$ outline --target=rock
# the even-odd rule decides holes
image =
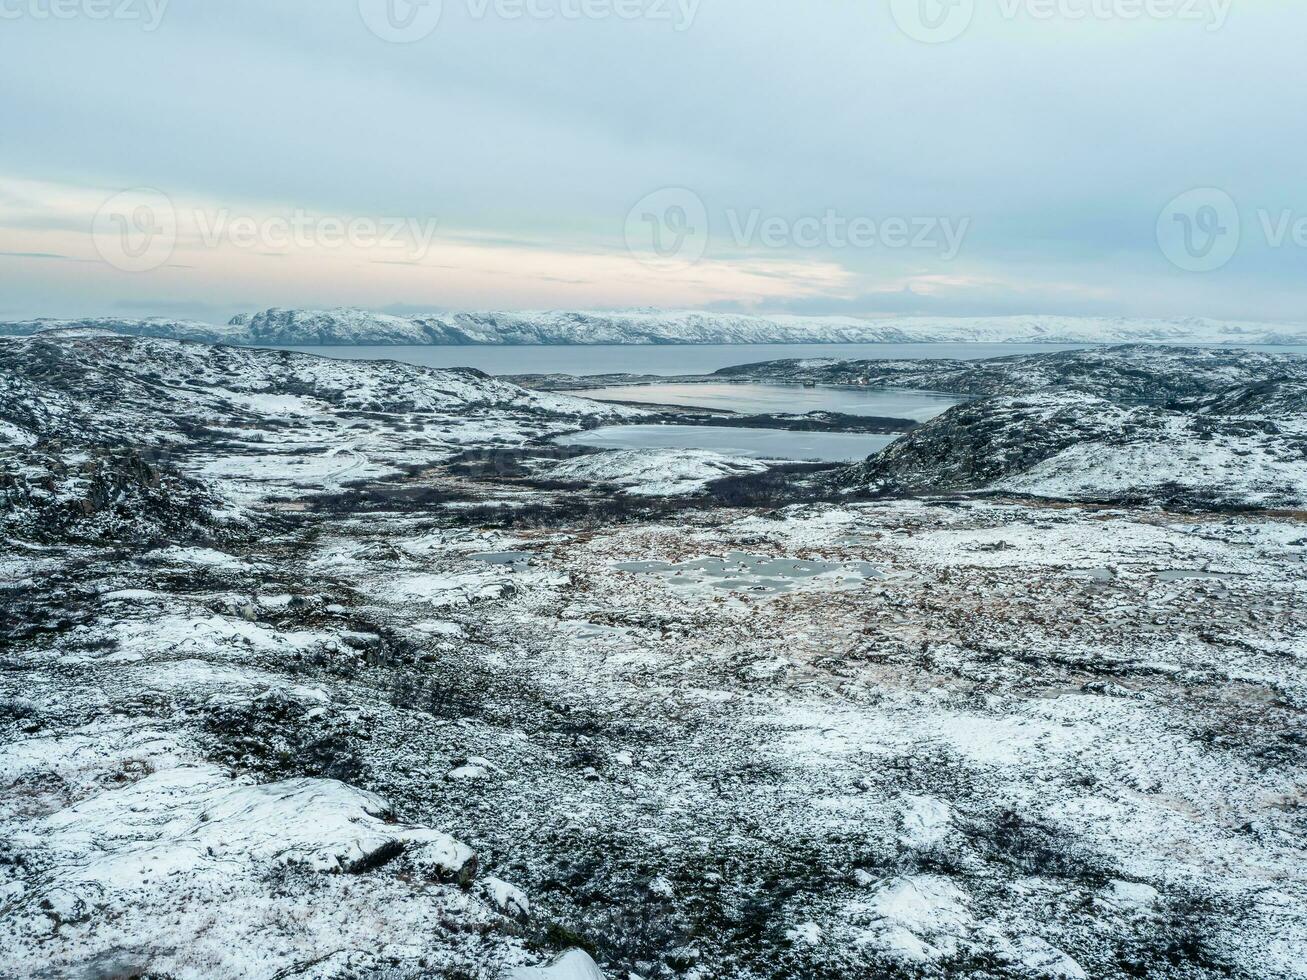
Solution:
[[[900,817],[901,831],[899,842],[904,847],[915,849],[926,849],[941,843],[947,838],[951,830],[952,812],[947,804],[932,797],[919,795],[904,795],[903,800],[903,810]]]
[[[480,757],[469,757],[458,766],[447,773],[445,779],[449,781],[474,781],[488,778],[493,775],[495,768],[488,760]]]
[[[1137,911],[1149,911],[1155,906],[1160,897],[1158,891],[1147,884],[1122,880],[1115,880],[1110,882],[1102,897],[1104,901],[1121,908]]]
[[[406,832],[402,838],[404,863],[422,877],[431,881],[453,881],[464,886],[470,884],[478,869],[478,862],[474,851],[454,838],[435,830],[417,829]]]
[[[85,900],[65,888],[57,887],[46,893],[39,903],[40,910],[53,921],[56,928],[61,925],[85,922],[90,918],[90,908]]]
[[[214,864],[270,863],[329,873],[368,873],[403,856],[410,866],[432,880],[468,881],[476,869],[473,851],[446,834],[430,828],[394,823],[390,805],[381,797],[334,780],[305,778],[258,785],[232,780],[217,766],[203,764],[173,768],[148,775],[127,786],[94,796],[45,818],[35,830],[70,857],[86,862],[85,880],[101,883],[138,875],[154,878],[193,873]],[[94,846],[94,840],[112,841],[112,846]]]
[[[527,919],[530,914],[530,903],[526,894],[520,889],[496,877],[486,877],[482,882],[482,888],[496,907],[505,914],[521,920]]]
[[[489,776],[489,772],[482,767],[474,766],[461,766],[445,774],[445,779],[449,781],[469,781],[482,779]]]
[[[605,976],[591,957],[582,950],[574,949],[562,954],[544,966],[536,967],[519,967],[508,974],[506,980],[606,980]]]
[[[1073,959],[1061,950],[1036,937],[1022,937],[1014,942],[1006,954],[1026,975],[1053,980],[1087,980],[1089,974]]]
[[[890,878],[880,883],[867,906],[876,918],[876,933],[868,938],[893,959],[915,963],[926,963],[955,955],[974,922],[966,906],[966,895],[948,878],[935,875],[911,875]]]
[[[695,947],[686,945],[668,950],[664,955],[664,959],[668,966],[680,972],[689,971],[701,957],[700,951]]]
[[[675,893],[672,884],[666,877],[658,876],[651,881],[648,886],[649,892],[656,896],[669,899],[673,897]]]
[[[786,936],[790,942],[798,945],[819,946],[822,940],[822,931],[819,925],[810,921],[802,923],[787,931]]]

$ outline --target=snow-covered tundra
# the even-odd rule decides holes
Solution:
[[[11,976],[645,978],[1307,976],[1307,856],[1304,845],[1307,524],[1295,503],[1294,379],[1238,396],[1231,385],[1137,412],[1100,366],[1063,397],[1085,408],[1072,425],[1025,361],[1026,392],[996,389],[917,430],[865,465],[795,478],[792,502],[748,503],[749,466],[724,458],[600,454],[560,460],[542,440],[581,427],[645,419],[639,411],[533,392],[479,375],[72,332],[0,343],[0,974]],[[1214,472],[1167,454],[1170,426],[1239,479],[1203,493]],[[1161,386],[1185,371],[1109,353],[1103,362]],[[720,504],[715,478],[734,480],[739,503]],[[1184,419],[1213,415],[1210,440]],[[1002,465],[981,458],[990,445],[1009,448]]]

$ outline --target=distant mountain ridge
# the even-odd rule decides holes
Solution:
[[[315,310],[273,308],[259,313],[238,315],[225,325],[155,317],[143,319],[96,317],[74,320],[41,319],[0,323],[0,336],[28,336],[48,330],[95,329],[125,335],[254,346],[394,346],[621,345],[963,343],[1070,343],[1307,344],[1307,325],[1277,324],[1197,318],[1151,319],[1146,318],[1053,316],[856,318],[645,310],[614,312],[563,311],[543,312],[463,312],[402,316],[351,309]]]
[[[238,327],[209,324],[201,321],[179,320],[160,317],[143,318],[89,317],[75,320],[42,318],[24,321],[0,322],[0,336],[25,337],[53,331],[97,331],[127,336],[196,341],[211,343],[244,344],[246,333]]]

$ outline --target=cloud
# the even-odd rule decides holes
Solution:
[[[805,315],[872,317],[900,315],[970,316],[1001,316],[1027,314],[1107,315],[1117,311],[1112,301],[1048,288],[1018,290],[1004,286],[987,284],[949,286],[923,293],[909,285],[896,289],[875,290],[848,297],[821,295],[797,297],[766,304],[766,312]],[[724,311],[745,311],[739,303],[725,303],[712,308]]]
[[[93,262],[94,260],[59,254],[51,253],[34,252],[0,251],[0,257],[32,259],[49,260],[73,262]]]
[[[1228,268],[1197,279],[1168,266],[1155,241],[1157,217],[1172,197],[1193,187],[1222,186],[1245,208],[1306,212],[1300,165],[1307,148],[1297,91],[1283,79],[1307,28],[1307,4],[1247,4],[1218,29],[1183,21],[1003,18],[985,4],[965,35],[947,44],[920,44],[898,32],[885,3],[758,4],[757,0],[713,0],[683,32],[659,22],[471,18],[455,3],[425,42],[390,46],[368,33],[351,2],[232,0],[219,4],[173,4],[159,30],[79,18],[51,27],[30,19],[8,22],[0,42],[0,89],[24,93],[5,107],[5,173],[0,175],[0,253],[22,269],[5,302],[42,314],[65,305],[102,310],[142,293],[229,310],[232,292],[255,302],[496,308],[707,305],[823,312],[1147,312],[1278,319],[1305,315],[1304,252],[1249,241]],[[94,266],[88,218],[118,190],[155,187],[175,200],[272,216],[291,212],[439,220],[439,246],[424,258],[198,248],[184,237],[174,265],[137,278]],[[691,187],[715,216],[731,211],[796,219],[833,210],[846,217],[947,216],[972,220],[963,252],[948,264],[877,252],[740,249],[694,269],[659,273],[627,262],[622,232],[631,204],[664,187]]]
[[[167,298],[134,298],[117,300],[113,305],[112,309],[142,313],[151,316],[178,316],[206,320],[219,315],[219,309],[212,304],[199,301],[178,300]]]

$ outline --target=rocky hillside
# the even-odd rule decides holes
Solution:
[[[858,360],[788,359],[729,367],[716,372],[715,377],[743,380],[920,389],[949,392],[972,396],[1023,395],[1050,390],[1078,392],[1124,404],[1158,404],[1210,396],[1242,386],[1284,382],[1307,384],[1307,357],[1227,348],[1163,347],[1141,344],[1082,350],[1017,355],[981,360],[933,359]]]
[[[341,483],[443,461],[470,444],[511,444],[644,413],[570,397],[532,392],[471,370],[434,370],[393,362],[347,362],[294,353],[59,330],[29,338],[0,341],[0,496],[8,505],[1,516],[7,526],[44,533],[77,517],[123,531],[105,511],[135,515],[155,529],[173,526],[160,510],[170,502],[195,501],[210,491],[227,501],[257,498],[280,488]],[[188,505],[183,525],[199,527],[210,523],[205,509]],[[195,480],[211,489],[177,492]]]
[[[0,324],[0,335],[28,335],[48,329],[71,326],[104,328],[120,334],[252,345],[490,345],[920,343],[1058,343],[1187,342],[1245,344],[1307,344],[1307,326],[1189,319],[1156,319],[1048,316],[979,317],[911,317],[884,319],[737,314],[694,311],[638,310],[634,311],[460,312],[399,316],[349,309],[312,310],[276,308],[235,317],[227,326],[159,319],[140,320],[101,318],[72,321],[40,320]]]
[[[963,364],[885,366],[879,361],[807,369],[868,383],[905,384],[980,395],[977,400],[951,410],[899,440],[878,455],[837,475],[837,485],[882,494],[983,490],[1015,492],[1053,498],[1206,507],[1300,508],[1307,499],[1307,426],[1303,410],[1307,358],[1228,351],[1122,349],[1027,356]]]
[[[0,323],[0,336],[23,337],[56,331],[77,330],[98,330],[120,335],[196,341],[208,343],[243,343],[247,333],[239,326],[209,324],[201,321],[181,320],[159,317],[144,318],[88,317],[79,319],[38,319]]]
[[[435,370],[392,361],[348,362],[282,351],[213,346],[73,331],[50,334],[0,344],[0,418],[30,437],[92,437],[116,443],[166,440],[195,427],[221,427],[264,418],[310,422],[346,413],[458,413],[469,417],[480,411],[512,413],[542,418],[589,419],[623,414],[590,401],[529,391],[470,369]]]
[[[1301,835],[1307,647],[1301,614],[1305,539],[1300,514],[1197,515],[981,500],[828,501],[765,509],[678,498],[723,475],[745,483],[753,465],[705,453],[601,453],[578,457],[523,444],[585,425],[637,417],[629,409],[534,393],[475,374],[156,340],[67,333],[0,342],[0,977],[736,980],[963,977],[1307,980],[1307,869]],[[1197,472],[1178,446],[1257,472],[1300,430],[1302,384],[1289,378],[1216,388],[1168,405],[1128,404],[1066,387],[975,400],[904,440],[899,484],[986,485],[1100,479],[1172,466]]]

